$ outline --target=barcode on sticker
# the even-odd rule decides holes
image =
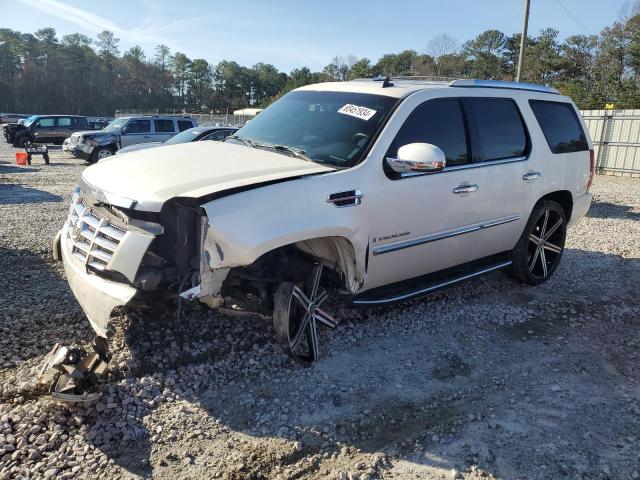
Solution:
[[[346,104],[337,111],[340,113],[358,118],[364,120],[368,120],[376,114],[376,110],[370,109],[366,107],[349,104]]]

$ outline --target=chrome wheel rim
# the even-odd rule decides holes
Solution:
[[[111,151],[107,149],[103,149],[99,151],[97,157],[99,160],[102,159],[109,157],[113,155]]]
[[[322,270],[322,265],[318,264],[314,270],[309,295],[305,294],[299,287],[294,286],[289,303],[289,315],[290,319],[288,337],[289,343],[288,347],[291,355],[301,360],[314,361],[319,357],[319,344],[317,326],[322,325],[334,329],[338,323],[320,307],[328,297],[327,292],[319,287]]]
[[[528,268],[531,275],[537,278],[546,278],[554,270],[558,263],[563,251],[565,239],[565,222],[561,214],[554,210],[546,208],[534,225],[533,229],[529,236],[528,255]]]

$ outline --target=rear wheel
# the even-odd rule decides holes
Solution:
[[[513,276],[521,282],[533,285],[539,284],[547,280],[554,272],[558,266],[563,253],[566,236],[566,215],[562,207],[556,202],[549,200],[542,200],[534,208],[521,237],[512,253],[513,260],[512,269]]]

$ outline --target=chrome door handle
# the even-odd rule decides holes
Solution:
[[[539,172],[529,172],[524,175],[523,175],[522,179],[526,181],[533,180],[535,180],[541,177],[541,173]]]
[[[470,184],[472,185],[462,185],[457,187],[453,189],[453,193],[457,194],[468,193],[474,192],[478,190],[478,185],[474,184]]]

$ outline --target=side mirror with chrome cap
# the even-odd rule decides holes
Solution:
[[[387,157],[386,162],[389,168],[396,173],[433,173],[443,170],[446,165],[446,158],[442,149],[435,145],[427,143],[413,143],[402,146],[398,150],[397,158]]]

